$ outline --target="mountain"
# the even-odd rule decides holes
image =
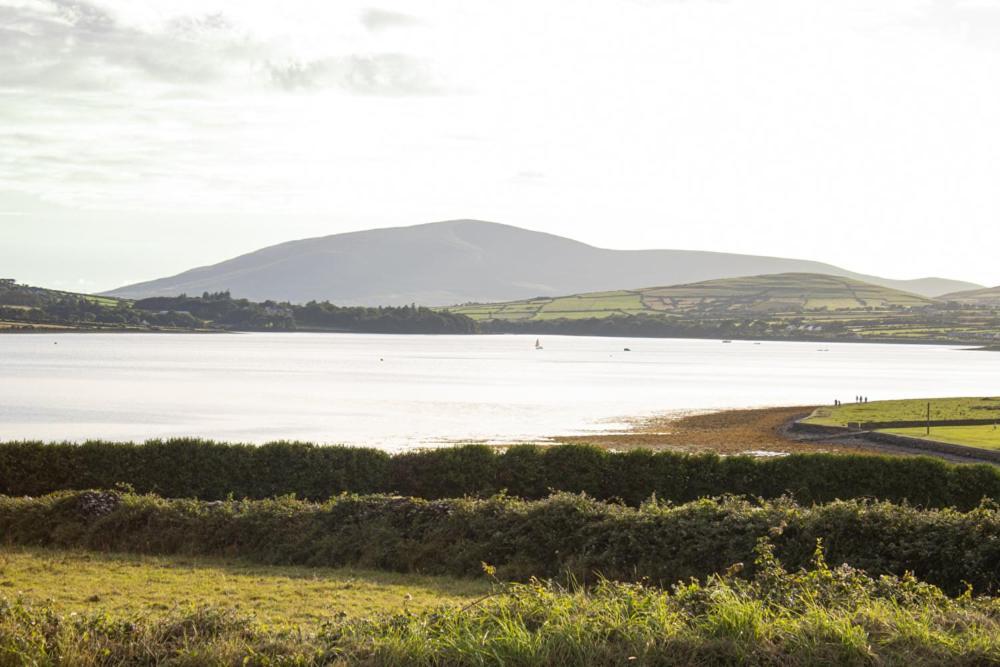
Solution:
[[[841,310],[909,308],[930,305],[936,302],[925,297],[852,279],[820,274],[786,273],[750,277],[721,279],[683,285],[579,294],[565,297],[541,298],[503,303],[470,305],[449,308],[450,312],[464,314],[474,319],[526,321],[565,319],[599,318],[627,314],[658,314],[712,316],[802,312],[826,308],[831,311]]]
[[[838,275],[928,296],[981,286],[935,278],[901,281],[866,276],[818,262],[770,257],[683,250],[613,250],[598,248],[566,238],[502,224],[471,220],[457,220],[405,227],[377,229],[288,242],[170,277],[118,288],[106,294],[130,299],[231,290],[233,295],[257,301],[269,299],[296,302],[327,300],[344,305],[399,305],[414,302],[425,305],[514,300],[533,297],[695,282],[720,278],[791,272]]]
[[[955,301],[966,305],[989,306],[1000,306],[1000,286],[996,287],[961,291],[949,293],[941,296],[939,300],[948,301]]]

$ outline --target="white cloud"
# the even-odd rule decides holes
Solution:
[[[101,5],[80,0],[48,0],[26,4],[0,5],[0,90],[102,91],[153,84],[173,87],[226,86],[243,88],[272,83],[285,90],[333,88],[349,93],[396,95],[440,94],[444,89],[435,83],[428,64],[419,58],[398,52],[340,52],[309,60],[296,58],[290,47],[252,35],[221,12],[192,16],[173,16],[152,27],[129,24]],[[407,16],[373,9],[364,22],[371,29],[401,24]]]
[[[395,28],[413,27],[421,24],[420,19],[411,15],[398,12],[375,8],[366,8],[361,15],[361,23],[369,30],[374,31],[378,31]]]
[[[335,87],[355,94],[396,96],[403,95],[437,95],[445,93],[445,87],[435,82],[427,63],[404,54],[392,53],[371,54],[329,58],[308,62],[294,62],[282,65],[268,63],[267,67],[275,84],[286,90],[311,90]]]

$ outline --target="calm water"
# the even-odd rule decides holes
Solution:
[[[80,440],[94,438],[139,440],[156,437],[189,435],[254,442],[282,439],[404,447],[459,440],[513,441],[620,428],[623,418],[680,410],[822,403],[866,393],[871,400],[902,397],[1000,394],[1000,353],[976,352],[943,347],[848,344],[718,342],[700,340],[543,337],[544,351],[533,350],[535,336],[480,337],[277,334],[203,335],[34,335],[0,335],[0,439]]]

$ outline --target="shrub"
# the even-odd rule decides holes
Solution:
[[[903,505],[855,500],[805,507],[786,499],[756,503],[735,498],[705,499],[681,505],[649,502],[637,508],[594,500],[583,495],[559,494],[536,502],[504,496],[429,501],[415,498],[343,495],[318,505],[288,497],[257,501],[201,501],[101,492],[64,492],[39,498],[0,498],[0,533],[8,543],[30,546],[76,547],[105,551],[238,557],[261,563],[366,567],[407,572],[469,576],[478,573],[483,562],[495,566],[500,576],[510,579],[569,576],[584,583],[599,578],[667,584],[692,577],[703,578],[742,562],[746,575],[753,575],[754,547],[761,538],[770,538],[783,561],[797,568],[811,561],[817,540],[822,539],[831,561],[861,568],[874,575],[912,573],[953,593],[970,584],[979,592],[995,592],[1000,584],[1000,508],[986,504],[972,511],[922,510]]]
[[[391,493],[432,499],[470,495],[484,497],[502,492],[534,500],[555,491],[584,492],[597,499],[618,499],[635,507],[653,494],[660,499],[680,502],[726,494],[771,498],[789,495],[804,503],[854,498],[873,498],[928,507],[975,508],[983,498],[1000,498],[1000,469],[987,465],[952,465],[936,459],[822,454],[806,454],[764,459],[642,450],[617,453],[583,445],[515,446],[502,450],[475,444],[390,455],[375,449],[279,442],[258,446],[178,439],[137,444],[90,442],[81,445],[26,442],[0,444],[0,493],[7,495],[41,495],[61,490],[112,489],[124,484],[141,493],[214,500],[230,497],[259,499],[289,494],[309,500],[323,500],[341,493]]]

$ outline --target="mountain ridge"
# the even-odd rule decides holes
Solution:
[[[706,280],[775,273],[817,273],[840,276],[928,296],[979,288],[976,284],[939,278],[893,280],[852,272],[830,264],[808,260],[707,251],[663,249],[613,250],[592,246],[573,239],[499,223],[471,220],[453,220],[416,225],[373,229],[288,241],[164,278],[127,285],[102,294],[130,298],[226,291],[247,299],[302,302],[327,300],[346,305],[398,305],[410,303],[439,306],[473,302],[508,301],[535,297],[697,282]]]

